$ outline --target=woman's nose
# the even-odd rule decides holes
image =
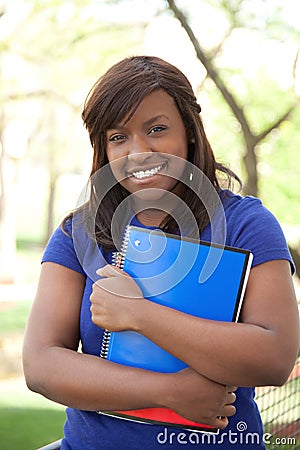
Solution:
[[[146,137],[140,136],[134,136],[129,146],[128,153],[128,158],[131,160],[142,160],[148,156],[152,155],[153,150],[152,150]]]

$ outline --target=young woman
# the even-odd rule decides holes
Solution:
[[[299,346],[298,315],[291,275],[294,269],[284,236],[277,221],[258,199],[237,195],[220,186],[225,174],[229,180],[238,177],[216,161],[199,117],[200,109],[188,80],[177,68],[155,57],[138,56],[125,59],[114,66],[95,84],[87,99],[82,116],[89,133],[94,152],[89,201],[68,217],[54,233],[45,251],[36,298],[29,317],[23,352],[24,370],[28,387],[50,399],[68,406],[62,449],[85,450],[183,448],[247,448],[264,449],[262,422],[254,399],[254,386],[284,384],[294,364]],[[111,266],[113,252],[118,245],[127,223],[150,229],[159,228],[175,233],[187,233],[190,225],[187,212],[191,212],[201,240],[211,241],[215,227],[213,221],[221,204],[224,218],[223,239],[225,244],[250,250],[254,257],[239,323],[220,322],[196,318],[146,300],[131,277]],[[103,329],[137,331],[186,363],[188,368],[173,374],[164,374],[116,364],[99,357]],[[168,407],[187,418],[219,428],[220,434],[213,436],[169,427],[128,421],[96,413],[100,411],[139,409],[148,407]],[[96,247],[100,253],[100,263],[93,261]]]

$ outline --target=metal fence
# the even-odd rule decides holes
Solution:
[[[265,440],[268,450],[279,449],[287,450],[300,449],[300,357],[299,357],[289,378],[283,387],[261,387],[256,389],[256,400],[260,409],[265,429]]]

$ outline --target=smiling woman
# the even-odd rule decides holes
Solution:
[[[259,199],[237,195],[230,190],[230,182],[239,178],[216,160],[206,136],[200,115],[200,108],[188,80],[177,68],[156,57],[136,56],[119,62],[100,78],[89,94],[82,114],[94,151],[88,201],[66,218],[50,239],[44,254],[37,295],[29,318],[24,344],[23,358],[25,375],[29,388],[57,402],[68,406],[62,449],[152,450],[161,448],[160,436],[172,436],[172,449],[181,449],[182,430],[158,424],[149,425],[99,414],[95,411],[130,410],[149,408],[167,408],[188,419],[220,429],[218,439],[206,439],[203,448],[235,449],[237,444],[231,438],[241,423],[246,424],[247,433],[258,437],[251,448],[264,449],[262,421],[254,398],[254,386],[280,385],[287,379],[297,356],[299,341],[298,313],[291,278],[294,267],[280,225]],[[125,228],[129,224],[152,230],[156,228],[189,237],[191,230],[204,241],[215,242],[252,251],[253,261],[239,323],[205,320],[150,301],[132,277],[111,265]],[[99,357],[105,328],[115,332],[127,330],[138,332],[186,364],[187,368],[177,373],[161,373],[118,364]],[[185,445],[188,450],[194,448],[193,432],[185,430]],[[238,449],[250,448],[242,435]],[[182,302],[188,302],[195,292],[187,291]],[[224,186],[224,173],[229,183]],[[117,238],[113,228],[118,228]]]
[[[82,115],[85,124],[89,132],[91,143],[94,149],[94,155],[90,183],[95,185],[94,193],[102,189],[100,178],[94,175],[110,161],[117,180],[122,176],[122,183],[117,183],[100,205],[96,198],[89,205],[98,208],[96,223],[96,233],[98,242],[106,249],[114,248],[115,244],[111,237],[111,222],[116,209],[129,194],[134,192],[144,196],[150,195],[150,187],[149,170],[156,169],[161,165],[159,175],[165,175],[151,179],[151,187],[158,188],[176,193],[180,192],[180,196],[192,211],[200,231],[209,223],[209,214],[207,210],[215,207],[211,193],[208,189],[201,193],[201,199],[192,189],[188,189],[179,182],[193,178],[193,183],[199,187],[202,182],[197,173],[193,175],[189,172],[183,171],[184,162],[179,159],[187,160],[203,172],[217,192],[221,191],[217,172],[223,172],[228,178],[229,185],[231,177],[239,181],[238,177],[220,163],[216,162],[199,114],[201,110],[190,84],[186,77],[174,66],[158,58],[141,56],[126,59],[116,64],[94,85],[87,99]],[[159,212],[149,204],[143,215],[147,217],[149,210],[157,217],[155,225],[160,225],[169,231],[176,231],[178,225],[172,217],[164,211]],[[129,178],[134,172],[138,175]],[[148,189],[141,192],[143,186]],[[123,235],[123,226],[119,235]],[[125,210],[122,215],[127,215]]]
[[[184,166],[188,151],[188,143],[184,124],[174,101],[164,90],[156,90],[143,99],[133,115],[129,120],[125,119],[123,124],[107,131],[107,144],[106,152],[108,160],[112,164],[115,177],[130,194],[139,193],[138,198],[142,197],[144,201],[148,200],[156,201],[167,192],[172,192],[180,196],[185,186],[178,182],[182,177]],[[162,222],[167,213],[161,210],[160,219],[156,214],[157,226]],[[143,223],[147,209],[137,214],[138,219]],[[147,196],[144,195],[147,188]],[[158,110],[160,114],[156,115]]]

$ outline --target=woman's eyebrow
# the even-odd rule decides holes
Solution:
[[[166,119],[164,120],[169,120],[169,118],[167,115],[163,114],[160,114],[150,118],[143,123],[144,126],[147,127],[156,122],[159,120]],[[124,130],[126,127],[127,122],[123,123],[120,123],[112,124],[109,128],[108,130]]]
[[[144,122],[144,125],[147,126],[148,126],[159,120],[164,119],[170,120],[169,119],[169,117],[164,114],[160,114],[158,115],[153,117]]]

